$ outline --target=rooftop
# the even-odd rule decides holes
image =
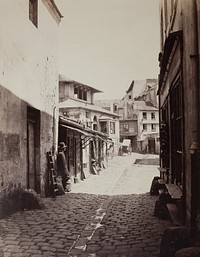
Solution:
[[[67,76],[65,76],[61,74],[59,76],[59,82],[63,82],[67,83],[72,84],[75,86],[79,86],[84,88],[86,89],[90,89],[95,93],[101,93],[103,92],[95,88],[79,82],[66,77]]]
[[[146,86],[146,80],[133,80],[131,84],[126,92],[127,94],[131,92],[132,91],[133,98],[137,97],[145,90]]]
[[[136,101],[134,102],[136,109],[140,110],[153,111],[158,111],[158,108],[154,106],[149,102],[141,101]]]
[[[71,98],[66,100],[62,102],[61,102],[58,104],[59,108],[79,109],[80,108],[88,110],[96,111],[97,112],[106,114],[110,116],[119,117],[119,115],[109,111],[96,105],[90,104],[86,102],[78,100],[79,99],[73,99]]]
[[[148,79],[144,80],[133,80],[131,84],[126,92],[127,94],[131,92],[132,90],[132,94],[133,98],[137,98],[143,95],[144,95],[150,90],[156,87],[157,87],[158,83],[158,80],[156,79]]]

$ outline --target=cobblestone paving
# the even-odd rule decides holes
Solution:
[[[80,244],[77,244],[79,248],[74,247],[69,256],[99,256],[112,257],[116,256],[125,257],[158,257],[161,237],[164,230],[166,228],[170,225],[168,221],[163,221],[159,220],[153,216],[154,203],[156,198],[148,195],[150,194],[145,194],[143,195],[132,195],[114,196],[110,197],[110,203],[104,216],[100,227],[96,229],[91,239],[87,241],[87,246],[84,250],[80,251]],[[84,241],[84,232],[80,238],[81,243]]]
[[[111,167],[114,167],[114,171],[110,173],[110,194],[105,195],[101,189],[99,194],[83,193],[68,193],[55,199],[47,198],[44,201],[46,208],[42,210],[26,211],[17,213],[5,219],[0,220],[0,257],[39,257],[43,256],[66,257],[137,257],[158,257],[161,236],[165,228],[171,225],[169,221],[162,221],[153,216],[154,205],[157,198],[149,195],[149,193],[141,193],[141,188],[136,186],[137,183],[143,183],[147,173],[155,171],[156,167],[145,166],[145,171],[141,165],[133,165],[131,157],[127,157],[127,163],[129,167],[125,169],[126,164],[121,164],[125,159],[115,158],[111,163]],[[94,176],[96,181],[101,181],[103,174],[99,176]],[[125,194],[124,185],[127,185],[128,194]],[[109,179],[109,173],[105,175],[106,179]],[[108,184],[106,184],[106,192],[108,192]],[[121,171],[115,168],[121,166]],[[117,179],[113,180],[113,176],[117,176]],[[134,190],[138,190],[138,194],[134,193]],[[84,181],[82,185],[84,188]]]
[[[70,249],[73,245],[74,241],[78,238],[82,231],[95,213],[95,210],[99,208],[100,205],[108,196],[97,196],[85,194],[70,194],[72,193],[60,196],[55,199],[44,199],[46,209],[42,210],[26,211],[17,213],[6,219],[0,220],[1,231],[0,244],[0,257],[29,257],[52,256],[65,257]]]

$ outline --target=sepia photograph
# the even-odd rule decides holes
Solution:
[[[200,0],[195,0],[0,0],[0,212],[0,257],[200,257],[200,54]]]

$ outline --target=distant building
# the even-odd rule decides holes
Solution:
[[[99,93],[100,91],[94,88],[79,82],[71,80],[60,74],[59,99],[60,97],[59,109],[60,121],[59,140],[65,142],[69,145],[69,149],[73,149],[73,153],[68,153],[69,168],[72,176],[78,179],[81,179],[81,170],[78,171],[77,163],[82,163],[82,173],[89,174],[91,167],[91,160],[96,159],[99,163],[103,162],[106,163],[108,157],[118,153],[119,143],[119,115],[107,110],[93,104],[94,93]]]
[[[147,79],[145,88],[139,95],[134,97],[134,100],[139,101],[144,101],[150,103],[154,106],[158,108],[159,104],[157,92],[158,88],[158,79]]]
[[[46,194],[47,174],[47,160],[46,155],[47,151],[54,151],[57,144],[56,138],[57,130],[57,118],[55,110],[58,100],[58,27],[62,16],[53,0],[33,1],[16,1],[1,1],[0,16],[1,31],[0,36],[1,45],[0,50],[0,112],[1,125],[0,136],[1,145],[0,156],[0,191],[20,187],[33,189],[43,196]]]
[[[157,153],[159,152],[159,124],[158,99],[157,93],[158,85],[158,79],[147,79],[145,80],[136,80],[132,81],[124,97],[120,100],[95,100],[96,104],[107,110],[111,110],[116,113],[120,116],[120,143],[125,139],[130,139],[131,141],[132,150],[135,151]],[[155,119],[148,119],[147,123],[142,124],[141,117],[141,113],[146,112],[148,117],[152,117],[149,115],[155,115]],[[143,133],[143,126],[145,130]]]
[[[120,102],[123,100],[119,99],[115,100],[111,99],[106,99],[104,100],[94,100],[94,104],[103,108],[114,113],[120,114],[119,113],[118,111],[120,107]]]
[[[154,153],[159,153],[159,144],[160,146],[159,139],[159,112],[158,108],[157,108],[151,104],[144,101],[135,101],[134,104],[134,110],[137,114],[138,133],[137,138],[137,148],[140,152],[147,153],[156,154]]]
[[[136,115],[131,119],[126,119],[120,120],[120,142],[123,142],[124,139],[130,139],[131,141],[132,152],[133,151],[137,151],[138,149],[137,139],[138,131],[138,124],[137,115]]]

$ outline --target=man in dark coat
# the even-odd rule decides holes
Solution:
[[[70,179],[69,172],[68,168],[67,163],[66,157],[64,151],[65,153],[66,148],[67,148],[64,142],[60,142],[59,147],[59,151],[57,157],[57,168],[58,176],[61,176],[62,180],[62,184],[65,191],[66,187],[66,185],[68,180]]]

